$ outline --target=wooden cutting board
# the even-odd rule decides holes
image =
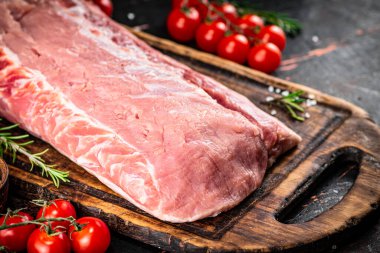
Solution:
[[[262,252],[295,249],[313,248],[318,242],[354,225],[378,207],[380,200],[380,128],[372,122],[363,110],[343,100],[319,92],[308,87],[275,78],[248,68],[178,44],[140,32],[133,32],[139,37],[170,56],[205,74],[213,77],[229,87],[246,96],[264,110],[270,111],[269,107],[260,103],[269,95],[268,86],[294,91],[300,89],[316,96],[319,105],[308,109],[311,118],[302,123],[291,120],[287,115],[279,110],[276,116],[302,136],[303,142],[295,149],[282,156],[267,172],[262,186],[233,209],[216,217],[186,224],[172,224],[158,220],[135,207],[102,184],[95,178],[60,154],[47,144],[37,139],[35,145],[31,149],[36,152],[48,148],[52,149],[44,156],[48,163],[55,163],[62,169],[70,171],[70,183],[63,185],[58,189],[47,179],[40,176],[37,169],[30,173],[28,163],[24,157],[19,156],[13,165],[9,159],[10,175],[10,204],[14,206],[24,206],[30,199],[63,197],[73,201],[82,215],[93,215],[105,220],[114,231],[163,249],[172,251],[205,252],[258,251]]]

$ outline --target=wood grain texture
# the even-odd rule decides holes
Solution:
[[[380,137],[379,127],[369,120],[365,111],[343,100],[332,97],[310,88],[264,74],[202,52],[140,32],[134,32],[141,38],[156,48],[199,71],[217,79],[227,86],[245,95],[263,109],[269,111],[268,107],[261,104],[269,94],[267,90],[268,85],[290,90],[301,89],[316,96],[319,102],[318,106],[309,109],[312,118],[303,123],[292,121],[285,113],[279,113],[278,117],[303,137],[303,142],[295,149],[282,156],[268,171],[261,187],[235,208],[218,216],[191,223],[179,224],[166,223],[152,217],[129,203],[103,185],[96,179],[53,149],[46,155],[46,160],[70,171],[71,182],[56,189],[50,181],[30,172],[26,159],[20,156],[10,170],[13,204],[22,203],[30,199],[63,197],[73,200],[81,214],[98,216],[107,222],[111,228],[120,233],[160,248],[175,251],[204,252],[261,251],[284,250],[296,248],[310,247],[311,243],[319,241],[354,225],[377,207],[380,201],[380,146],[378,141]],[[357,172],[347,190],[348,192],[341,200],[304,222],[288,222],[285,218],[314,186],[323,182],[333,171],[335,162],[339,160],[343,171],[352,169],[345,163],[354,163]],[[49,147],[46,143],[37,140],[32,150],[37,151]]]
[[[7,165],[1,158],[0,161],[0,211],[3,212],[5,211],[8,197],[9,187],[9,182],[8,178],[9,172]]]

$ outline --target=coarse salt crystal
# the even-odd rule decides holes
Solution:
[[[281,93],[281,89],[277,88],[275,89],[275,93],[280,94]]]
[[[273,101],[275,99],[273,97],[269,96],[267,98],[266,96],[266,101],[269,102]]]
[[[306,102],[306,106],[309,107],[317,105],[317,101],[312,99],[307,99]]]
[[[304,115],[305,118],[310,118],[310,114],[306,112]]]
[[[319,37],[315,35],[313,36],[312,37],[312,41],[315,43],[319,42]]]
[[[286,90],[282,92],[281,95],[284,96],[288,96],[289,95],[289,91]]]
[[[269,92],[273,93],[274,91],[274,87],[273,86],[269,86],[268,89]]]
[[[135,18],[135,14],[131,12],[127,14],[127,17],[129,20],[133,20]]]
[[[270,115],[276,115],[277,113],[277,111],[273,109],[273,111],[272,109],[270,113],[272,114]]]

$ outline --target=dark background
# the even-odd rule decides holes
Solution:
[[[259,9],[283,12],[294,18],[298,19],[303,25],[302,33],[295,38],[289,40],[283,55],[282,67],[273,74],[278,77],[315,88],[331,95],[343,98],[365,109],[376,123],[380,124],[380,0],[294,0],[290,1],[278,0],[255,0],[254,2]],[[131,26],[140,26],[145,31],[161,37],[168,38],[165,26],[165,19],[170,9],[170,0],[113,0],[115,9],[113,19]],[[353,229],[349,230],[337,237],[329,240],[327,248],[320,250],[336,252],[380,252],[380,228],[379,211]],[[159,250],[114,233],[112,237],[110,252],[159,252]]]

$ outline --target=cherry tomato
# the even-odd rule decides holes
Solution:
[[[106,224],[101,220],[97,218],[93,217],[83,217],[77,220],[77,224],[87,224],[79,230],[78,230],[73,226],[70,227],[69,232],[71,243],[72,248],[75,253],[101,253],[106,251],[110,244],[110,233],[108,228]]]
[[[221,21],[215,21],[209,24],[208,23],[204,23],[197,29],[196,36],[196,41],[199,48],[207,52],[211,52],[212,53],[216,52],[218,44],[223,38],[226,31],[227,31],[227,27],[225,23]]]
[[[264,43],[253,47],[249,52],[248,61],[249,66],[255,69],[266,73],[270,73],[277,69],[280,64],[281,60],[281,52],[277,46],[272,43]]]
[[[45,212],[45,218],[59,218],[57,217],[67,218],[71,216],[75,218],[76,218],[76,212],[74,207],[69,201],[61,199],[57,199],[53,201],[52,201],[50,205],[46,207]],[[51,225],[53,229],[59,226],[65,227],[66,229],[67,230],[71,222],[67,221],[52,221]],[[38,211],[37,215],[37,219],[41,217],[43,211],[43,207]],[[62,230],[60,229],[58,228],[58,230]]]
[[[243,31],[244,35],[245,35],[249,38],[254,38],[258,33],[264,26],[264,22],[262,18],[256,15],[252,14],[248,14],[246,15],[245,15],[239,19],[238,19],[237,23],[239,26]]]
[[[219,11],[223,13],[225,17],[231,21],[232,23],[236,23],[236,22],[238,18],[237,10],[235,6],[234,5],[230,3],[224,2],[223,4],[219,5],[214,5],[215,8]],[[211,16],[213,17],[214,15],[218,15],[217,14],[213,14]],[[221,20],[223,19],[218,19]]]
[[[282,51],[283,51],[286,45],[286,36],[283,30],[279,27],[275,25],[270,25],[263,28],[262,28],[260,32],[257,36],[263,43],[270,42],[274,44]]]
[[[222,39],[218,45],[218,47],[217,51],[219,56],[226,59],[242,64],[244,63],[247,57],[249,50],[249,42],[245,35],[238,34],[234,34],[229,36]]]
[[[28,253],[69,253],[71,249],[70,248],[70,241],[66,233],[61,233],[58,235],[48,235],[44,229],[35,229],[29,237],[27,245],[27,249]]]
[[[185,6],[186,0],[172,0],[172,9],[180,8],[183,7],[193,7],[197,5],[198,4],[199,4],[198,0],[189,0],[187,1],[187,5]]]
[[[201,20],[203,21],[206,17],[208,12],[208,8],[207,5],[206,5],[202,3],[199,4],[198,4],[194,6],[198,11],[200,15]],[[207,3],[209,1],[205,0],[203,2]]]
[[[3,230],[0,231],[0,245],[5,247],[9,252],[18,251],[23,251],[26,249],[28,238],[35,228],[35,225],[26,225],[24,226],[16,227]],[[17,215],[13,215],[9,217],[6,222],[7,225],[15,224],[27,221],[33,220],[32,216],[24,212],[18,212]],[[1,225],[4,221],[5,216],[0,217],[0,223]]]
[[[113,5],[111,1],[112,0],[93,0],[95,4],[99,6],[102,11],[109,16],[113,15],[112,14],[113,9]]]
[[[183,42],[187,42],[193,39],[195,35],[196,30],[200,24],[200,16],[198,11],[193,7],[191,7],[186,10],[182,9],[174,9],[169,15],[167,22],[167,26],[169,33],[171,37],[178,41]]]
[[[185,6],[186,0],[172,0],[172,9],[180,8],[183,7],[195,7],[198,11],[202,20],[206,17],[208,10],[207,3],[208,5],[208,0],[188,0],[187,5]]]

